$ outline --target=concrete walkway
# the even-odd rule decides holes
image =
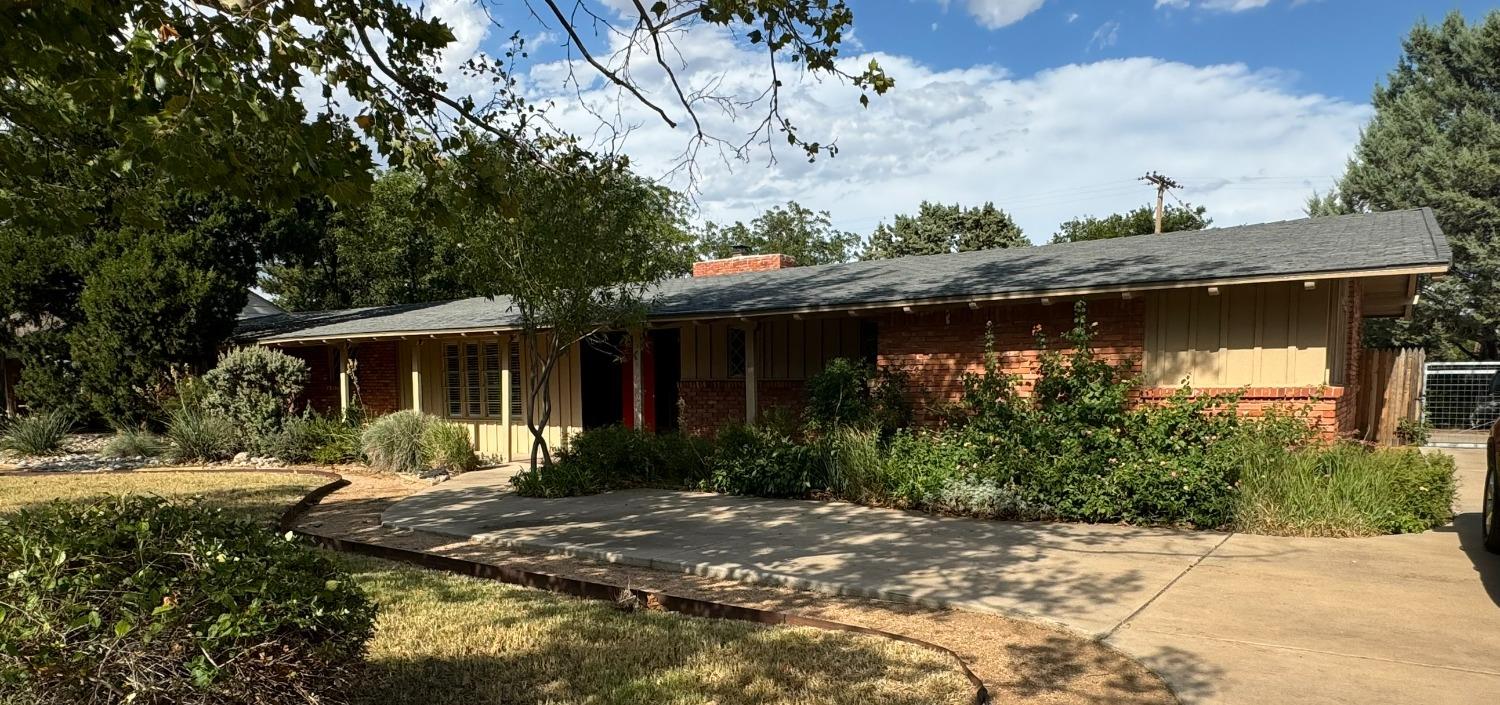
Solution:
[[[525,499],[510,493],[503,471],[467,474],[397,503],[382,515],[386,524],[516,547],[549,550],[668,570],[1040,618],[1104,639],[1162,674],[1186,703],[1492,703],[1500,698],[1500,561],[1478,548],[1477,513],[1460,514],[1454,526],[1420,535],[1356,539],[1300,539],[1071,524],[972,521],[844,504],[736,498],[712,494],[636,491],[554,500]],[[1484,467],[1481,453],[1460,452],[1461,511],[1476,512]]]

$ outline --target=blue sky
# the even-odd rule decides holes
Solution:
[[[628,153],[639,172],[692,194],[698,220],[742,220],[789,200],[830,213],[837,226],[862,234],[927,200],[975,205],[990,201],[1011,213],[1034,242],[1045,242],[1063,220],[1086,214],[1103,215],[1146,204],[1154,194],[1136,178],[1146,171],[1163,172],[1184,182],[1172,201],[1205,205],[1217,225],[1299,218],[1305,197],[1337,179],[1370,113],[1370,91],[1398,61],[1401,40],[1419,18],[1438,23],[1452,9],[1477,19],[1491,4],[1446,0],[855,0],[855,40],[844,49],[850,69],[876,58],[896,81],[895,90],[862,109],[854,90],[835,81],[784,75],[783,109],[809,138],[838,143],[840,155],[810,164],[772,143],[741,160],[708,146],[684,170],[681,156],[692,140],[582,67],[574,66],[582,85],[571,85],[557,27],[524,14],[501,18],[504,28],[491,26],[470,0],[427,0],[428,11],[443,16],[458,32],[455,61],[476,50],[493,52],[513,30],[529,38],[533,62],[524,68],[524,87],[533,100],[552,105],[547,115],[561,129],[583,136],[594,147]],[[687,89],[711,84],[732,95],[753,95],[765,86],[764,54],[733,34],[711,28],[678,37]],[[752,108],[730,114],[704,106],[699,115],[717,136],[743,135],[763,116]],[[680,122],[687,122],[663,76],[648,63],[631,64],[643,90]],[[585,0],[604,16],[629,10],[624,0]]]

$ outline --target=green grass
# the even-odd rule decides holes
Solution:
[[[374,705],[486,705],[541,703],[550,705],[701,704],[736,705],[964,703],[973,694],[970,685],[947,656],[887,639],[809,629],[774,627],[653,612],[622,612],[613,605],[409,567],[376,559],[338,555],[361,585],[380,606],[376,635],[369,645],[369,669],[351,696],[355,703]],[[115,494],[199,495],[258,519],[270,519],[324,479],[271,473],[161,473],[0,477],[0,515],[34,503]]]
[[[1414,533],[1441,526],[1450,519],[1455,489],[1453,459],[1444,454],[1424,454],[1412,449],[1367,449],[1350,442],[1326,448],[1311,448],[1290,452],[1274,448],[1253,449],[1246,453],[1235,514],[1235,529],[1250,533],[1296,536],[1367,536],[1397,533]]]

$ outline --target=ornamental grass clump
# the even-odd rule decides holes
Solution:
[[[361,450],[373,468],[402,473],[417,474],[427,469],[430,457],[425,442],[428,428],[434,420],[418,411],[403,410],[380,417],[368,425],[361,434]]]
[[[471,443],[468,429],[456,424],[435,420],[428,424],[423,440],[424,452],[432,465],[451,474],[455,475],[474,470],[479,466],[479,459]]]
[[[110,458],[154,458],[164,454],[167,449],[166,444],[156,435],[141,429],[126,427],[118,430],[114,436],[107,441],[101,450],[101,455]]]
[[[74,418],[65,412],[57,411],[49,411],[21,417],[9,423],[0,433],[0,450],[7,450],[22,455],[48,455],[58,453],[62,448],[63,442],[74,425]]]
[[[374,629],[375,607],[339,567],[290,538],[198,502],[174,503],[157,497],[125,496],[82,502],[56,502],[22,510],[1,520],[0,524],[0,638],[0,701],[43,705],[123,703],[342,703]]]
[[[171,413],[164,435],[170,444],[172,458],[178,462],[189,461],[209,462],[227,459],[235,453],[237,434],[234,425],[226,418],[189,406],[184,406]]]

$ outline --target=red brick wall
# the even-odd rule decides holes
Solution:
[[[336,367],[336,353],[328,346],[300,346],[296,347],[281,348],[282,352],[302,360],[307,364],[309,371],[309,382],[298,401],[299,407],[305,405],[324,415],[333,415],[339,412],[338,393],[338,377]]]
[[[1309,421],[1324,438],[1331,440],[1347,433],[1344,423],[1345,407],[1353,407],[1346,389],[1342,387],[1253,387],[1249,388],[1194,388],[1194,393],[1217,394],[1241,393],[1241,400],[1236,410],[1242,417],[1260,418],[1270,409],[1276,408],[1301,414],[1305,411]],[[1175,388],[1141,389],[1140,397],[1148,402],[1166,399],[1176,392]]]
[[[356,362],[355,371],[359,402],[370,416],[386,414],[400,409],[399,380],[397,375],[398,359],[398,343],[394,341],[359,343],[351,347],[350,357]]]
[[[908,393],[918,424],[936,421],[935,411],[941,404],[956,401],[962,392],[962,378],[968,372],[982,372],[986,322],[992,323],[995,345],[1003,371],[1020,376],[1019,391],[1027,396],[1035,380],[1041,354],[1035,333],[1044,332],[1054,346],[1073,324],[1073,306],[1062,302],[1049,306],[1033,303],[922,313],[888,315],[880,321],[878,365],[904,370],[910,378]],[[1094,332],[1093,345],[1103,360],[1131,365],[1132,374],[1139,373],[1144,350],[1144,307],[1140,299],[1091,302],[1087,313]]]
[[[727,380],[684,380],[679,382],[679,430],[686,435],[712,436],[725,426],[745,422],[745,384],[743,379]],[[801,414],[805,406],[805,383],[799,380],[759,380],[757,388],[757,409],[762,414],[773,408],[778,408],[792,414]]]
[[[1346,347],[1346,365],[1344,381],[1343,394],[1338,400],[1336,408],[1337,430],[1339,434],[1348,436],[1358,434],[1358,409],[1361,392],[1360,387],[1361,361],[1363,353],[1362,340],[1362,288],[1357,281],[1350,284],[1349,296],[1343,303],[1347,324],[1344,343]]]
[[[692,277],[720,276],[758,271],[778,270],[795,266],[795,260],[788,255],[778,254],[765,254],[761,255],[750,255],[698,262],[694,263]]]

